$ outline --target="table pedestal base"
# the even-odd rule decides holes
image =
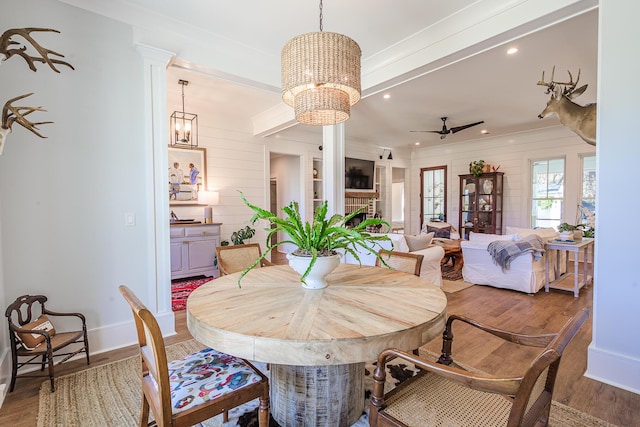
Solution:
[[[293,366],[270,364],[271,415],[278,424],[283,427],[296,426],[349,426],[355,423],[362,414],[364,406],[364,363],[353,363],[355,364],[316,366]]]

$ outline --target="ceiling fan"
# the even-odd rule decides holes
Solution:
[[[448,134],[452,134],[471,127],[484,123],[484,121],[481,121],[460,126],[449,128],[446,127],[446,123],[447,117],[441,117],[442,122],[443,120],[443,125],[441,130],[410,130],[410,132],[423,132],[436,133],[440,135],[440,139],[444,139]]]

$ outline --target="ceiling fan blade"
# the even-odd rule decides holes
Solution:
[[[441,131],[431,130],[411,130],[408,132],[419,132],[436,133],[440,134],[442,133]]]
[[[477,122],[461,126],[455,127],[450,128],[450,133],[455,133],[468,128],[484,123],[484,121],[481,121]]]

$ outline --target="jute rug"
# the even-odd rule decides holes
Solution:
[[[139,358],[135,356],[112,363],[92,368],[55,379],[56,392],[51,394],[48,381],[42,382],[39,397],[38,427],[125,427],[138,425],[141,391],[139,377]],[[616,427],[611,424],[553,401],[549,426],[555,427]],[[230,426],[252,427],[257,426],[257,401],[240,406],[229,412],[229,423],[223,423],[221,415],[206,421],[200,426],[207,427]],[[388,370],[386,389],[391,389],[401,381],[414,375],[417,371],[413,365],[409,365],[396,361]],[[167,346],[167,355],[170,360],[182,357],[203,347],[194,340]],[[365,412],[353,427],[368,427],[368,397],[372,389],[372,379],[373,365],[367,363],[365,383]],[[435,358],[433,354],[420,352],[424,356]],[[267,374],[263,364],[255,364]]]
[[[443,278],[442,290],[447,293],[454,293],[468,288],[475,285],[474,284],[461,280],[451,281],[453,280],[448,280]]]

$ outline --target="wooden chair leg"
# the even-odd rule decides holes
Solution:
[[[229,412],[225,410],[223,413],[223,422],[226,423],[229,421],[228,413]]]
[[[13,392],[15,386],[17,374],[17,356],[14,351],[13,353],[12,351],[12,374],[11,381],[9,389],[9,392]]]
[[[51,392],[55,392],[54,377],[54,361],[52,352],[48,352],[48,367],[49,375],[51,386]]]
[[[143,392],[142,401],[141,413],[139,423],[139,427],[147,427],[148,425],[149,412],[150,408],[149,403],[147,400],[146,395],[145,396]]]
[[[259,400],[258,419],[258,427],[269,427],[269,400],[260,398]]]

